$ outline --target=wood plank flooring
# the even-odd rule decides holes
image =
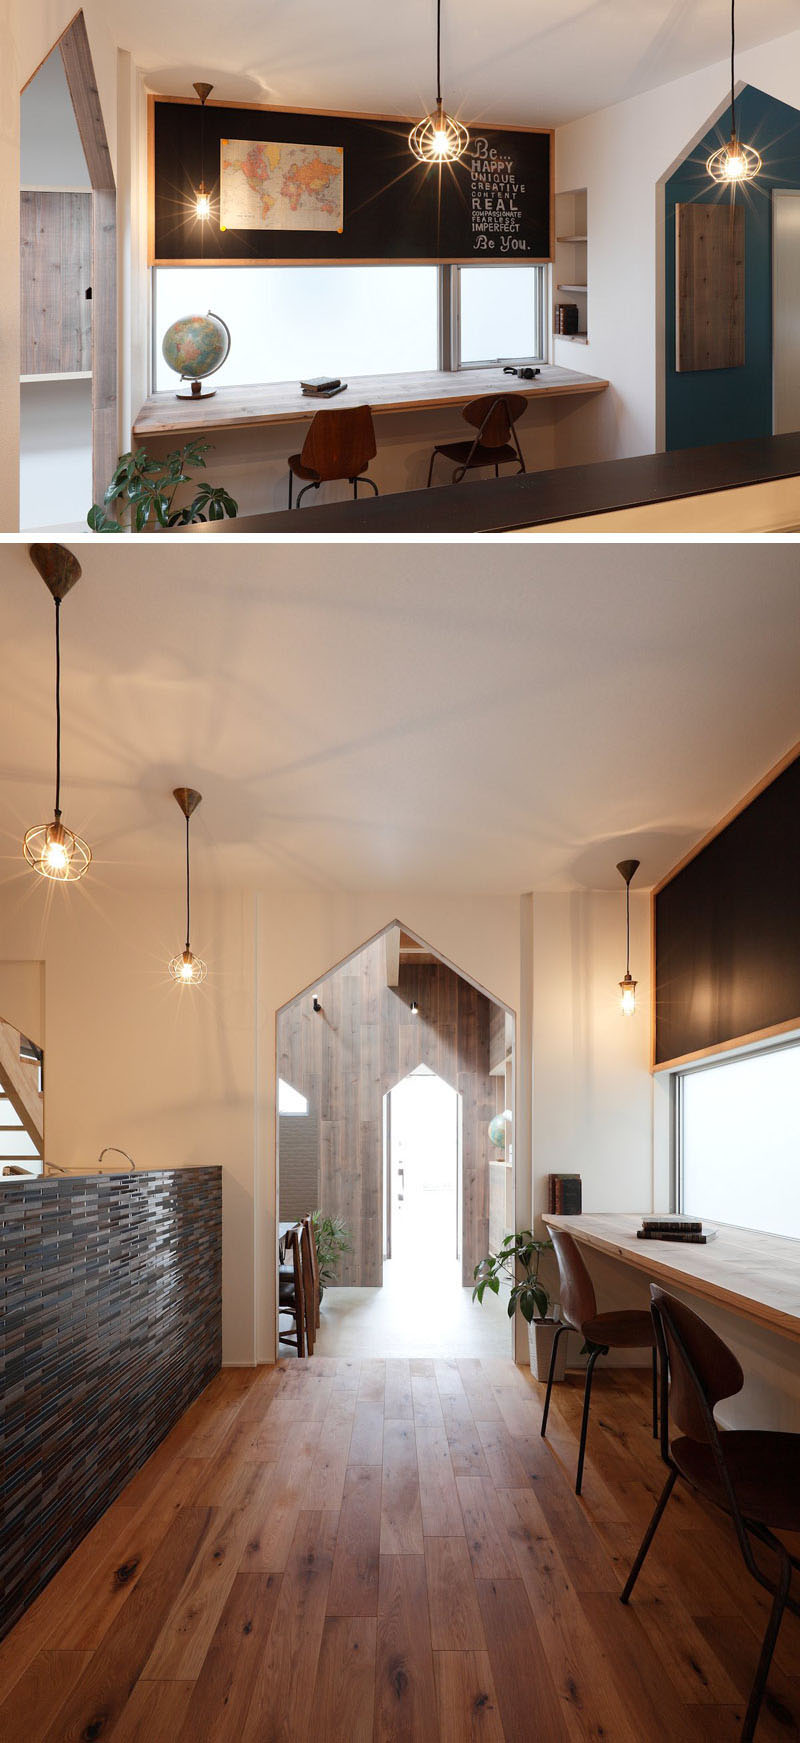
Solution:
[[[311,1360],[256,1371],[226,1370],[212,1382],[0,1647],[0,1743],[145,1743],[498,1743],[736,1743],[767,1613],[767,1600],[746,1574],[728,1524],[678,1487],[629,1609],[618,1595],[663,1475],[649,1427],[649,1375],[628,1370],[597,1370],[582,1499],[573,1490],[582,1387],[577,1376],[556,1390],[547,1442],[539,1434],[543,1389],[508,1360]],[[800,1738],[800,1621],[786,1618],[756,1743]]]

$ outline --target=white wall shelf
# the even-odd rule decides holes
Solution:
[[[556,309],[554,308],[553,325],[556,338],[584,344],[588,344],[588,244],[587,189],[573,189],[555,195],[556,221],[555,277],[556,307],[561,299],[575,300],[578,310],[578,332],[566,334],[558,332]]]

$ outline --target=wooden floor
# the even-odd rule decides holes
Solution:
[[[398,1739],[435,1743],[552,1743],[572,1738],[617,1743],[719,1743],[737,1738],[767,1605],[745,1572],[726,1522],[677,1490],[630,1610],[619,1604],[619,1590],[661,1479],[644,1374],[598,1370],[582,1502],[572,1492],[580,1398],[578,1379],[558,1388],[547,1443],[540,1438],[541,1389],[507,1360],[314,1360],[218,1375],[0,1647],[0,1738],[6,1743],[114,1738],[115,1743],[208,1743],[311,1739],[318,1743]],[[757,1743],[800,1737],[800,1623],[789,1616],[783,1629]]]

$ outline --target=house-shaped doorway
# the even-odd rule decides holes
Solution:
[[[281,1085],[277,1123],[277,1222],[284,1225],[314,1211],[347,1240],[325,1281],[315,1354],[340,1356],[510,1356],[513,1347],[506,1295],[472,1303],[474,1266],[513,1228],[514,1014],[397,920],[277,1012],[278,1073]]]

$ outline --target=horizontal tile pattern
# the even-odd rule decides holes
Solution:
[[[221,1365],[221,1167],[14,1181],[0,1190],[0,1274],[3,1308],[0,1330],[0,1636],[8,1630]]]

